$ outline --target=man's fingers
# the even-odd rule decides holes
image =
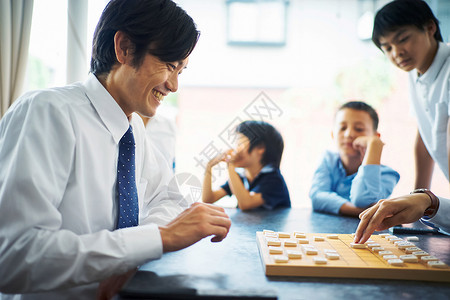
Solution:
[[[355,242],[357,243],[366,241],[364,239],[367,234],[365,234],[367,230],[367,226],[369,225],[371,221],[373,216],[377,210],[379,206],[381,199],[379,202],[372,207],[367,209],[360,214],[359,217],[361,220],[359,224],[355,233],[354,243]]]

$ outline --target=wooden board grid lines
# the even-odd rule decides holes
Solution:
[[[450,282],[450,267],[444,264],[440,268],[432,267],[418,255],[419,262],[414,263],[404,262],[397,265],[392,261],[388,263],[387,258],[383,258],[383,254],[379,254],[380,249],[372,250],[373,246],[362,249],[352,248],[353,236],[349,234],[307,233],[302,234],[290,233],[280,233],[267,231],[267,232],[257,232],[256,237],[261,259],[267,276],[288,276],[321,277],[388,279]],[[407,255],[406,250],[391,242],[380,235],[372,235],[371,241],[365,244],[373,243],[380,244],[375,246],[385,248],[381,251],[391,251],[390,255],[400,256]],[[327,259],[326,263],[313,261],[315,257],[326,257],[327,252],[338,254],[339,258]],[[287,254],[294,252],[300,254],[301,258],[287,259]],[[308,255],[305,251],[312,247],[317,250],[317,254]],[[269,249],[273,252],[275,254],[269,254]],[[292,241],[297,241],[294,247]],[[396,242],[402,243],[406,240]],[[283,252],[280,254],[280,247]],[[278,258],[280,262],[275,262]],[[434,255],[430,252],[429,256]]]

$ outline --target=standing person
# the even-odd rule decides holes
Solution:
[[[381,164],[381,156],[384,145],[377,130],[379,121],[378,114],[370,105],[360,101],[351,101],[342,105],[338,110],[335,117],[335,123],[332,136],[336,143],[338,152],[326,151],[321,162],[314,175],[310,191],[310,196],[314,211],[353,216],[358,216],[363,210],[372,205],[381,198],[386,198],[390,196],[400,177],[398,173],[391,168]]]
[[[284,143],[281,134],[273,126],[266,122],[260,121],[244,121],[238,125],[236,129],[237,137],[237,147],[215,157],[207,165],[204,180],[202,198],[203,202],[208,203],[213,203],[225,196],[234,194],[236,196],[239,208],[243,210],[249,210],[261,207],[267,209],[273,209],[277,207],[291,207],[289,192],[283,177],[279,169],[283,151]],[[229,180],[217,190],[212,190],[211,184],[212,178],[212,168],[222,161],[226,162],[229,178]]]
[[[449,167],[450,145],[448,138],[450,131],[450,104],[450,46],[444,43],[440,32],[439,23],[428,5],[423,0],[398,0],[389,3],[379,10],[375,16],[372,40],[383,52],[394,65],[409,73],[410,97],[411,106],[418,123],[418,129],[415,146],[415,163],[416,167],[415,184],[415,190],[409,195],[403,196],[392,200],[408,199],[413,203],[424,202],[431,203],[434,198],[439,199],[430,190],[435,162],[449,180]],[[370,220],[364,220],[358,228],[358,234],[355,239],[363,243],[377,227],[373,227]],[[385,214],[379,218],[391,218],[397,222],[402,220]],[[424,218],[431,222],[436,221],[425,213]],[[375,214],[361,214],[367,218]],[[383,205],[374,207],[377,208],[385,206]]]
[[[15,102],[0,121],[0,289],[5,299],[94,299],[100,282],[127,272],[148,261],[160,258],[163,253],[182,249],[207,236],[213,236],[212,241],[217,242],[226,237],[231,221],[221,208],[196,202],[187,209],[179,205],[182,199],[172,199],[167,196],[166,188],[171,176],[171,171],[157,152],[152,152],[145,141],[145,130],[141,119],[134,111],[148,117],[153,116],[164,96],[178,89],[178,76],[186,66],[199,34],[192,19],[171,0],[114,0],[109,2],[102,14],[94,35],[91,65],[91,74],[85,82],[63,87],[27,93]]]

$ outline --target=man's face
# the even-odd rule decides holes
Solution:
[[[161,61],[156,57],[148,53],[144,58],[143,63],[137,68],[133,67],[130,63],[121,64],[115,73],[116,79],[120,84],[116,85],[112,94],[127,116],[133,112],[137,112],[146,117],[152,117],[155,113],[163,98],[171,92],[176,92],[178,88],[178,76],[186,66],[188,62],[188,58],[180,61],[167,63]]]
[[[404,26],[379,38],[381,48],[384,53],[393,64],[403,70],[408,72],[415,69],[421,74],[425,73],[433,61],[436,49],[436,40],[434,39],[434,35],[436,28],[433,24],[427,27],[423,31],[412,25]]]

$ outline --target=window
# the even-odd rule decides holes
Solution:
[[[227,0],[228,25],[227,29],[228,37],[228,45],[271,46],[284,46],[286,42],[286,21],[288,1],[284,0]]]

